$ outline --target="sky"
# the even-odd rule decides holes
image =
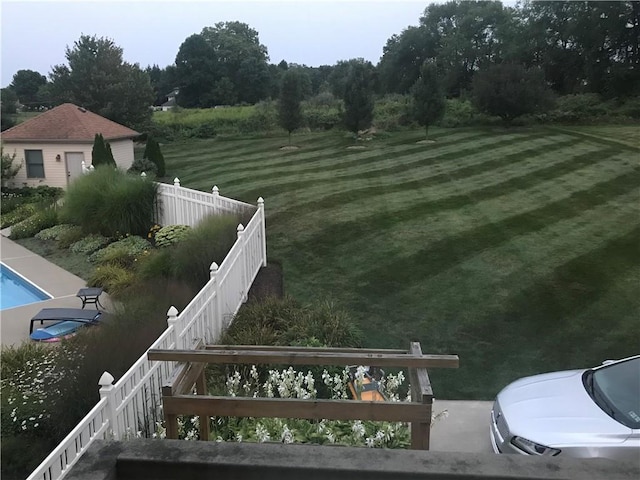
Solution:
[[[327,0],[247,1],[188,0],[184,1],[120,1],[116,0],[54,1],[0,0],[1,34],[1,86],[6,87],[19,69],[30,69],[48,76],[52,66],[66,63],[65,50],[84,34],[111,38],[123,51],[124,60],[144,67],[155,64],[164,67],[173,63],[181,44],[188,36],[201,32],[203,27],[226,21],[241,21],[258,31],[260,42],[267,47],[271,63],[278,63],[282,60],[310,66],[333,65],[338,61],[361,57],[376,64],[382,55],[382,49],[389,38],[411,25],[416,25],[430,0],[353,0],[331,1]]]

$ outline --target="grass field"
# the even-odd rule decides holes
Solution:
[[[491,398],[503,385],[519,376],[562,368],[578,368],[639,352],[640,341],[640,168],[636,126],[619,128],[433,129],[434,144],[418,144],[422,131],[399,132],[370,141],[364,149],[346,149],[350,142],[342,133],[332,132],[295,136],[299,150],[281,151],[287,137],[218,139],[163,146],[169,175],[179,177],[183,186],[209,191],[215,183],[223,195],[254,203],[260,195],[266,202],[269,258],[283,261],[286,291],[304,301],[332,298],[350,310],[367,333],[368,346],[407,348],[409,340],[419,339],[426,353],[455,353],[460,355],[460,369],[430,371],[435,393],[440,398]]]

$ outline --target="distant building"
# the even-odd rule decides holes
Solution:
[[[91,154],[95,135],[100,134],[110,143],[115,162],[120,168],[128,169],[134,161],[133,138],[140,136],[138,132],[70,103],[65,103],[2,132],[3,153],[16,154],[14,165],[21,163],[22,167],[9,185],[34,187],[39,185],[66,188],[71,181],[82,174],[82,161],[88,167],[92,162]]]

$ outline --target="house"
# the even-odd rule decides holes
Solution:
[[[99,133],[110,143],[114,158],[119,168],[128,169],[134,161],[133,138],[140,136],[138,132],[70,103],[65,103],[9,129],[3,132],[1,137],[4,154],[16,154],[14,164],[21,163],[22,167],[9,185],[18,186],[32,186],[45,185],[64,188],[75,178],[82,174],[82,162],[88,167],[92,162],[91,154],[95,135]]]
[[[177,106],[177,102],[176,98],[179,93],[179,89],[178,88],[174,88],[171,92],[166,95],[167,99],[168,100],[159,107],[163,111],[168,111],[172,109],[173,107]]]

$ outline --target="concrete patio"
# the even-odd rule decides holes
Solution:
[[[43,308],[65,307],[70,308],[80,308],[82,304],[76,294],[80,288],[86,287],[86,282],[82,279],[28,250],[0,234],[0,260],[7,266],[29,280],[41,289],[50,294],[54,298],[23,306],[6,309],[0,312],[0,344],[4,346],[17,345],[25,341],[29,341],[29,320]]]

